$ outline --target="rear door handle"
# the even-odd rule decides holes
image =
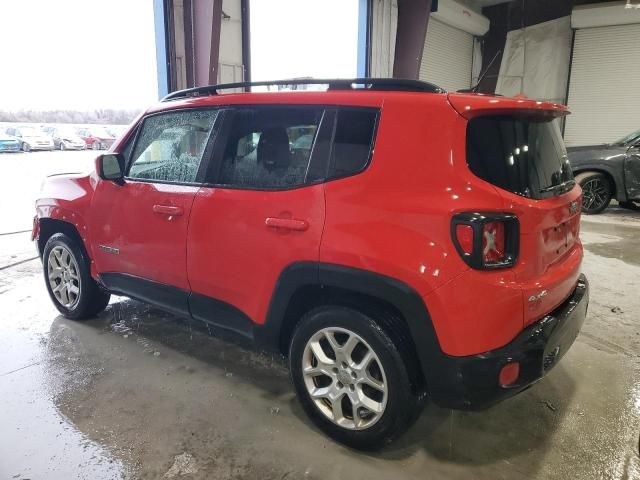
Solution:
[[[290,219],[271,217],[266,217],[265,223],[267,227],[287,229],[289,230],[304,231],[308,229],[309,225],[305,220],[294,219]]]
[[[161,205],[155,204],[157,205],[153,205],[153,213],[163,214],[171,216],[179,216],[183,214],[183,208],[178,206],[165,205]]]

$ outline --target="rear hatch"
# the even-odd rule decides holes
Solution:
[[[520,222],[520,239],[519,258],[513,270],[517,282],[521,285],[523,293],[525,325],[541,318],[563,302],[574,289],[579,275],[582,250],[579,240],[581,190],[574,180],[559,126],[559,116],[567,112],[551,103],[502,99],[502,108],[480,108],[464,114],[468,119],[466,145],[467,164],[473,174],[494,186],[503,199],[505,212],[515,214]],[[508,100],[514,102],[512,108],[504,108]]]

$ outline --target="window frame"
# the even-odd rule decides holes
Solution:
[[[378,127],[381,114],[381,107],[371,106],[360,106],[325,104],[270,104],[236,104],[227,105],[220,108],[226,111],[222,125],[217,136],[211,161],[204,178],[202,186],[212,188],[220,188],[229,190],[274,192],[279,191],[289,191],[325,183],[357,175],[367,170],[371,162],[377,138]],[[229,137],[234,113],[239,110],[252,109],[266,109],[269,108],[311,108],[321,110],[322,114],[312,146],[304,182],[298,185],[266,187],[253,187],[225,184],[220,182],[224,151]],[[332,176],[334,143],[339,114],[341,110],[361,110],[375,112],[373,134],[367,160],[362,169],[347,175]],[[312,160],[313,162],[318,137],[324,128],[329,128],[329,147],[326,156],[317,160],[320,164],[318,169],[324,171],[324,176],[310,182],[306,180]],[[324,125],[325,119],[330,119],[331,125]]]
[[[214,146],[219,136],[220,129],[216,130],[224,115],[225,107],[213,106],[215,107],[192,107],[164,110],[146,115],[141,118],[129,135],[119,153],[123,152],[128,148],[130,140],[132,142],[130,156],[126,161],[125,166],[124,181],[175,185],[196,186],[201,186],[210,163]],[[138,143],[140,134],[147,119],[158,116],[179,113],[189,113],[199,111],[216,111],[217,113],[210,131],[202,156],[194,182],[188,182],[130,177],[129,172],[133,163],[131,157]]]

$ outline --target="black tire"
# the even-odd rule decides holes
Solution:
[[[290,345],[289,358],[291,378],[300,401],[306,413],[317,426],[330,437],[350,447],[362,450],[375,450],[391,442],[403,433],[418,417],[421,405],[418,395],[412,392],[409,369],[414,367],[405,363],[395,343],[383,328],[371,317],[351,308],[339,306],[323,306],[310,311],[303,316],[294,332]],[[323,412],[309,392],[303,371],[303,361],[305,361],[305,349],[309,340],[327,328],[345,329],[359,336],[376,355],[386,380],[386,405],[376,421],[369,426],[361,429],[346,428],[338,425]],[[343,384],[337,379],[341,373],[337,375],[330,383],[341,388]],[[353,405],[349,399],[346,410],[342,407],[343,411],[349,412],[349,404],[353,410]],[[325,376],[325,383],[329,382],[329,377]],[[333,409],[327,405],[326,410]],[[317,377],[312,377],[314,383]],[[339,362],[335,359],[337,367]],[[353,388],[349,383],[348,388]],[[333,368],[334,372],[339,369]]]
[[[30,145],[25,142],[23,142],[22,147],[22,151],[26,153],[30,152],[31,148]]]
[[[636,203],[633,201],[625,201],[623,202],[619,202],[619,206],[622,208],[634,211],[640,211],[640,206]]]
[[[61,141],[59,147],[60,151],[64,151],[66,149],[64,144],[65,143]]]
[[[577,175],[575,179],[583,189],[583,199],[582,212],[586,214],[596,214],[600,213],[607,208],[611,201],[613,194],[613,187],[609,179],[605,174],[597,172],[584,172]]]
[[[62,233],[58,233],[51,236],[46,243],[43,254],[43,266],[45,283],[48,292],[55,306],[64,317],[75,320],[82,320],[96,316],[99,312],[103,311],[109,302],[110,294],[100,288],[90,274],[89,260],[83,248],[77,241]],[[65,306],[53,291],[52,283],[61,283],[63,279],[50,280],[49,259],[55,249],[57,253],[68,251],[77,266],[76,277],[80,280],[75,282],[79,291],[73,304]]]

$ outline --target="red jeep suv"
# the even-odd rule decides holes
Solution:
[[[588,300],[588,283],[580,272],[583,250],[579,237],[581,193],[573,178],[556,119],[568,113],[564,106],[532,100],[446,92],[429,83],[391,79],[315,80],[328,86],[326,91],[222,93],[225,89],[265,84],[234,84],[194,88],[172,94],[140,116],[109,152],[96,158],[96,171],[86,175],[59,175],[47,178],[38,202],[33,233],[43,260],[46,286],[58,310],[69,319],[91,318],[106,307],[111,293],[135,298],[179,315],[225,328],[288,357],[293,385],[307,414],[327,435],[356,448],[376,448],[396,438],[416,418],[424,399],[453,409],[479,409],[516,394],[542,378],[570,348],[584,321]]]

